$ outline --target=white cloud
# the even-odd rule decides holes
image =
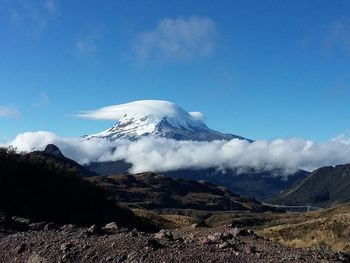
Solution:
[[[153,62],[176,61],[186,61],[200,57],[209,57],[213,53],[215,46],[216,25],[210,18],[193,16],[189,18],[175,18],[177,19],[166,18],[160,21],[159,22],[155,29],[137,34],[135,45],[136,58],[142,63]]]
[[[106,141],[102,140],[87,140],[80,138],[61,138],[53,133],[45,131],[38,131],[36,132],[27,132],[17,135],[15,139],[8,143],[1,145],[4,146],[11,146],[15,148],[19,151],[23,151],[28,152],[36,150],[43,150],[48,144],[52,143],[58,146],[61,150],[66,156],[75,160],[80,163],[87,163],[91,161],[95,161],[99,159],[105,152],[110,150],[110,147]]]
[[[13,107],[1,106],[0,104],[0,118],[17,118],[21,116],[21,114],[19,110],[17,108]]]
[[[167,116],[182,121],[182,119],[189,121],[189,122],[201,120],[203,119],[203,114],[200,112],[188,112],[171,102],[163,100],[140,100],[127,103],[109,106],[101,108],[96,110],[88,111],[83,111],[79,114],[77,114],[78,117],[97,120],[119,120],[126,115],[130,118],[135,118],[139,119],[148,116],[152,116],[152,118],[159,120]]]
[[[346,131],[332,139],[333,142],[337,142],[345,144],[350,145],[350,130]]]
[[[89,34],[82,36],[77,39],[75,45],[75,47],[77,51],[80,55],[86,56],[95,54],[98,50],[97,42],[99,38],[100,37],[96,34]]]
[[[242,171],[253,168],[257,170],[262,171],[276,168],[281,169],[287,174],[293,172],[299,168],[311,171],[322,166],[350,163],[350,146],[347,141],[343,141],[345,137],[338,137],[328,142],[322,143],[316,143],[312,141],[294,138],[288,139],[278,139],[270,141],[261,140],[250,143],[246,141],[236,139],[229,141],[199,142],[191,141],[179,141],[162,138],[146,137],[136,141],[121,140],[113,142],[103,139],[61,138],[52,133],[42,132],[29,132],[20,134],[12,141],[7,144],[15,147],[19,150],[28,151],[44,149],[47,144],[52,143],[56,144],[66,156],[82,163],[87,163],[91,161],[112,161],[124,159],[133,164],[131,172],[154,171],[162,171],[189,168],[204,168],[215,167],[219,169],[233,168]]]
[[[204,114],[201,112],[196,111],[194,112],[189,112],[190,115],[194,118],[198,120],[202,120],[202,122],[205,118]]]

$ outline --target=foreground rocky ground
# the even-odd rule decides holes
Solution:
[[[321,250],[306,250],[289,248],[256,236],[252,231],[225,226],[214,228],[205,228],[194,226],[173,230],[162,230],[158,233],[152,234],[118,228],[115,223],[111,223],[102,228],[94,226],[90,228],[79,228],[72,225],[66,225],[59,227],[52,224],[39,223],[30,225],[31,229],[20,232],[0,229],[0,262],[18,262],[37,263],[66,262],[162,262],[350,262],[346,255]]]

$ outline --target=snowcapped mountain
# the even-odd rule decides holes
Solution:
[[[129,103],[106,107],[92,112],[84,112],[79,116],[95,119],[100,119],[117,120],[117,123],[112,127],[102,132],[96,134],[85,136],[86,139],[95,138],[106,138],[110,140],[123,139],[129,139],[133,140],[145,136],[157,136],[180,140],[209,141],[217,140],[244,139],[243,137],[231,134],[224,134],[208,128],[202,119],[203,117],[200,112],[188,112],[171,102],[160,100],[142,100]]]

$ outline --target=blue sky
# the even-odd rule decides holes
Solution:
[[[43,130],[54,132],[61,136],[74,137],[103,130],[112,125],[113,121],[93,121],[72,117],[79,112],[142,99],[162,99],[172,101],[187,110],[203,112],[209,127],[255,139],[270,139],[278,137],[298,137],[324,141],[350,129],[350,2],[345,0],[331,1],[309,1],[305,0],[289,1],[203,1],[158,1],[108,0],[100,1],[38,0],[34,1],[0,0],[0,141],[9,140],[21,132]]]

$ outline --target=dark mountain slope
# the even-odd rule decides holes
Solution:
[[[312,172],[309,176],[291,188],[283,192],[276,198],[273,201],[280,204],[295,205],[304,205],[308,203],[312,205],[324,207],[330,206],[337,203],[343,203],[350,202],[350,163],[345,165],[340,165],[333,167],[322,167]]]
[[[212,168],[210,169],[202,169],[194,170],[188,169],[164,172],[163,174],[167,176],[192,180],[206,180],[217,185],[221,185],[226,187],[233,192],[243,196],[248,196],[256,198],[259,200],[264,200],[278,194],[283,190],[290,187],[300,180],[307,176],[309,173],[301,170],[296,173],[289,176],[285,179],[278,175],[279,171],[261,172],[258,173],[253,171],[242,174],[238,174],[235,170],[229,170],[223,171]],[[125,173],[132,167],[132,165],[122,160],[114,162],[107,162],[91,163],[84,167],[95,172],[100,175],[109,176],[114,174]]]
[[[19,154],[0,147],[0,211],[8,215],[28,218],[34,221],[52,221],[61,224],[65,224],[69,223],[81,225],[103,224],[108,222],[115,221],[119,224],[128,227],[151,228],[151,225],[145,222],[141,222],[130,210],[118,207],[114,201],[108,200],[103,192],[97,187],[80,177],[77,170],[63,165],[54,158],[41,154]]]
[[[232,210],[237,211],[253,211],[258,212],[271,211],[271,208],[264,206],[259,202],[250,198],[243,198],[235,194],[224,187],[217,186],[206,181],[196,181],[170,177],[158,174],[150,173],[141,173],[139,174],[123,174],[106,177],[90,177],[88,180],[97,184],[101,187],[119,202],[129,205],[131,207],[136,207],[150,209],[161,209],[165,208],[182,209],[192,209],[210,211]]]
[[[235,193],[240,194],[238,195],[253,197],[259,200],[264,200],[272,196],[289,187],[306,176],[309,173],[301,170],[294,174],[290,175],[286,178],[278,176],[278,171],[257,172],[253,171],[244,173],[238,173],[233,170],[228,170],[222,171],[214,169],[202,169],[200,170],[181,170],[168,172],[164,173],[169,176],[197,180],[207,180],[218,185],[223,185]]]

